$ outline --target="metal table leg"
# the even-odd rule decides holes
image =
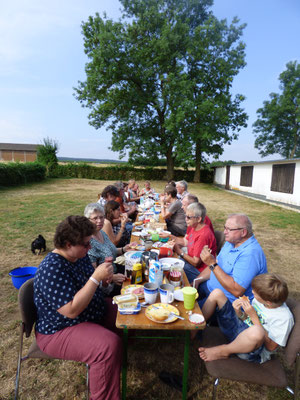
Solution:
[[[185,338],[184,357],[184,367],[182,385],[182,399],[185,400],[186,400],[187,396],[187,386],[188,374],[189,362],[190,342],[190,331],[186,330],[185,333]]]
[[[128,337],[128,330],[129,329],[125,328],[123,330],[123,353],[122,372],[122,400],[126,400],[127,382],[127,357]]]

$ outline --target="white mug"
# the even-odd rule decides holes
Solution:
[[[144,284],[144,294],[145,302],[149,304],[153,304],[156,302],[158,291],[158,285],[155,283],[149,283],[151,282]]]
[[[163,284],[159,287],[161,303],[172,303],[174,300],[174,286],[170,284]]]

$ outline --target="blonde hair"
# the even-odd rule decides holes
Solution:
[[[283,279],[283,278],[276,274],[267,273],[265,274],[258,275],[251,281],[252,288],[264,301],[268,301],[277,305],[283,304],[286,300],[288,296],[288,288],[287,284]]]

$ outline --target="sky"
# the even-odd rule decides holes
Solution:
[[[83,50],[83,36],[81,32],[81,23],[86,21],[90,15],[106,12],[108,17],[117,20],[121,16],[120,9],[121,5],[118,0],[9,0],[0,0],[0,143],[21,143],[40,144],[46,136],[59,142],[58,156],[63,157],[118,159],[118,153],[109,150],[111,143],[111,133],[104,127],[97,130],[88,124],[88,109],[82,108],[80,104],[74,97],[74,87],[86,78],[84,70],[87,59]],[[247,96],[243,106],[249,117],[248,126],[240,131],[239,139],[226,146],[220,160],[251,161],[273,160],[283,158],[277,154],[262,158],[254,147],[255,138],[252,132],[252,124],[257,118],[256,112],[269,97],[270,92],[280,92],[278,79],[289,61],[300,61],[300,4],[299,0],[215,0],[212,10],[217,18],[231,22],[234,16],[238,17],[241,23],[247,23],[242,39],[246,44],[246,66],[234,79],[232,93]]]

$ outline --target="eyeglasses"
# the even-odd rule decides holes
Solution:
[[[229,228],[225,226],[224,225],[224,230],[227,231],[232,232],[230,231],[235,231],[245,229],[244,227],[238,228]]]
[[[98,217],[90,218],[89,218],[91,221],[96,222],[97,220],[101,221],[104,220],[104,216],[96,216]]]
[[[195,216],[185,216],[185,219],[189,220],[195,218],[199,218]]]
[[[89,240],[87,243],[80,243],[80,245],[87,249],[91,247],[90,242]]]

